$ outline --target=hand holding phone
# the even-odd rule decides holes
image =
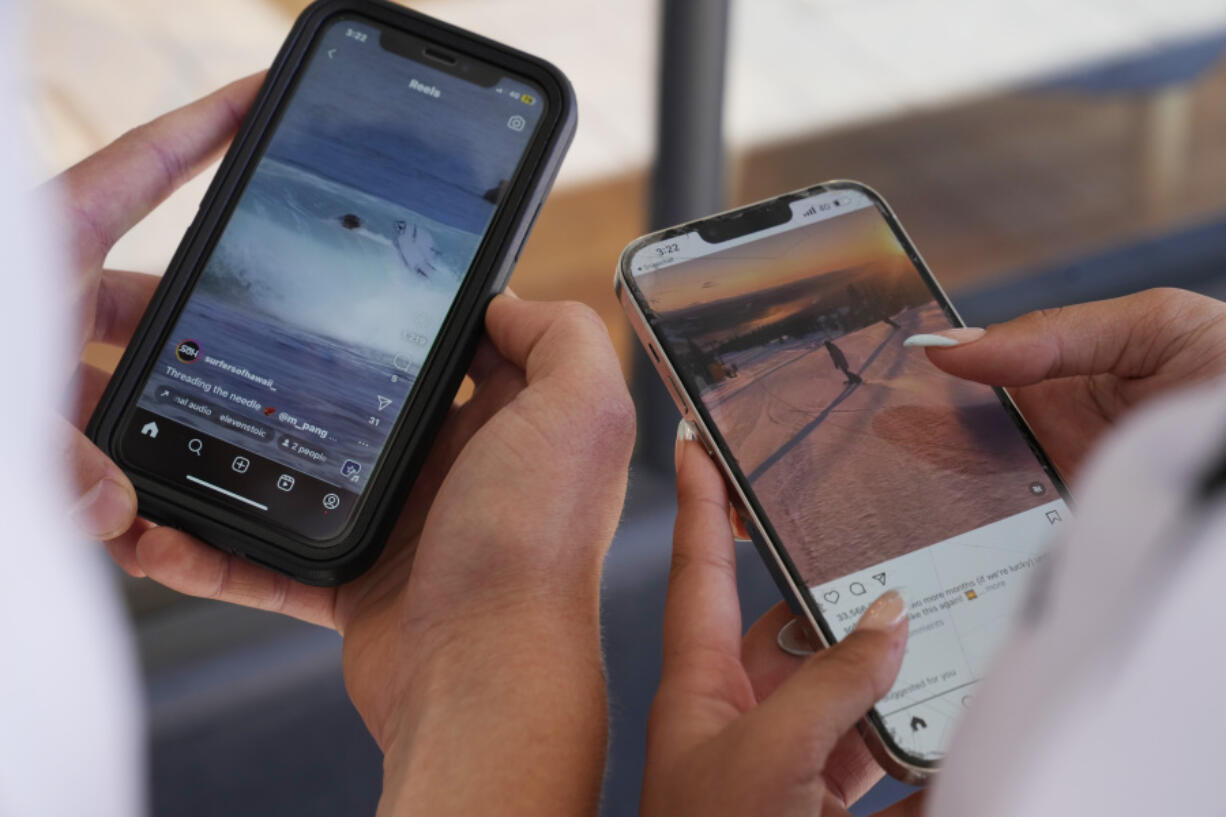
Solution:
[[[553,798],[573,788],[583,796],[599,787],[599,757],[605,744],[603,707],[584,708],[602,697],[597,611],[600,566],[620,513],[633,434],[633,411],[610,340],[591,311],[576,304],[534,303],[508,297],[496,298],[485,315],[487,333],[469,369],[477,385],[471,400],[450,410],[379,563],[357,580],[336,588],[307,585],[208,545],[181,531],[134,520],[134,497],[96,533],[118,532],[105,543],[116,562],[131,575],[147,577],[184,593],[291,615],[345,633],[345,677],[355,705],[381,746],[388,747],[407,707],[429,705],[435,713],[463,706],[465,715],[502,722],[521,716],[535,726],[557,717],[572,758],[594,761],[541,781]],[[59,177],[74,265],[80,340],[122,344],[135,327],[157,282],[156,277],[104,270],[101,265],[111,243],[221,149],[262,78],[251,77],[142,127]],[[83,364],[77,374],[69,420],[74,426],[65,453],[77,497],[91,493],[100,479],[113,481],[125,495],[125,474],[77,430],[85,424],[107,380],[106,373]],[[478,778],[493,760],[481,753],[501,748],[524,760],[540,747],[468,741],[453,768]],[[426,696],[406,683],[414,672],[427,676],[445,666],[450,681]],[[573,435],[595,418],[601,423],[602,435]],[[436,746],[436,735],[419,733],[417,747]],[[474,700],[454,692],[489,684]],[[454,803],[455,790],[436,792],[439,803]],[[530,677],[524,677],[522,655],[533,655]],[[167,177],[163,158],[180,172]]]
[[[62,218],[64,234],[70,238],[63,256],[70,261],[75,300],[61,306],[75,316],[74,343],[69,347],[77,367],[72,381],[61,459],[68,464],[68,478],[75,495],[71,513],[77,526],[87,535],[106,541],[114,559],[130,574],[142,575],[131,556],[130,546],[150,525],[137,519],[137,496],[126,473],[82,433],[106,388],[110,374],[78,359],[87,342],[122,347],[130,341],[160,280],[157,276],[105,268],[104,262],[113,245],[156,206],[215,159],[235,133],[239,118],[249,108],[264,77],[260,74],[240,80],[132,131],[61,174],[49,184],[53,195],[66,204]]]
[[[691,420],[729,482],[732,499],[786,598],[826,646],[840,641],[875,599],[895,587],[909,600],[913,636],[896,686],[867,716],[865,729],[879,762],[902,780],[921,781],[934,771],[955,725],[1022,595],[1022,580],[1042,558],[1045,542],[1068,515],[1063,484],[1006,393],[940,373],[904,340],[961,326],[960,319],[885,203],[871,190],[853,182],[832,182],[653,234],[627,247],[615,282],[631,321],[686,418]]]
[[[1226,303],[1200,294],[1173,288],[1159,288],[1102,301],[1031,313],[991,327],[971,344],[926,349],[930,361],[950,375],[994,386],[1007,387],[1058,470],[1070,477],[1075,476],[1089,453],[1118,420],[1139,405],[1168,392],[1226,375]]]
[[[304,11],[272,69],[89,424],[88,435],[131,478],[144,518],[183,529],[229,551],[315,585],[350,580],[374,562],[472,356],[486,303],[505,284],[575,128],[574,102],[566,78],[545,62],[390,4],[371,0],[321,0]]]
[[[733,540],[725,512],[729,494],[721,472],[699,443],[679,433],[677,447],[677,517],[665,617],[664,664],[649,731],[641,813],[647,817],[715,817],[750,814],[842,814],[880,779],[881,774],[854,728],[864,711],[889,689],[901,663],[907,632],[905,604],[898,596],[883,599],[849,639],[817,657],[802,659],[783,653],[774,641],[781,625],[792,617],[783,610],[769,614],[742,639]],[[914,798],[897,809],[917,806]]]

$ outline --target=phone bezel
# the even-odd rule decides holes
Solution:
[[[731,490],[731,500],[754,534],[754,542],[785,598],[796,612],[802,614],[826,647],[838,641],[799,572],[779,538],[721,434],[699,398],[694,382],[673,364],[672,350],[652,323],[630,266],[636,254],[644,247],[697,231],[703,224],[766,207],[776,207],[828,191],[849,190],[864,194],[882,215],[938,303],[955,328],[966,325],[883,197],[864,183],[848,180],[833,180],[642,236],[627,246],[619,257],[614,287],[636,333],[666,383],[684,418],[694,423],[704,445],[720,467]],[[922,784],[938,770],[941,761],[915,757],[896,744],[874,706],[859,727],[876,759],[893,777],[909,784]],[[1002,388],[993,389],[1063,500],[1072,504],[1065,483],[1009,394]],[[749,236],[774,229],[767,227],[745,234]]]
[[[194,533],[214,545],[313,584],[336,584],[358,575],[375,560],[469,364],[481,331],[485,306],[505,285],[574,134],[576,118],[573,90],[562,72],[543,60],[383,0],[320,0],[306,9],[296,21],[228,151],[87,428],[88,435],[129,474],[138,494],[141,516]],[[427,359],[342,534],[322,542],[309,540],[252,515],[124,464],[119,440],[137,406],[140,389],[175,319],[203,269],[205,261],[248,182],[322,32],[339,18],[364,18],[380,26],[397,29],[442,48],[491,65],[539,87],[545,102],[543,115],[487,231]]]

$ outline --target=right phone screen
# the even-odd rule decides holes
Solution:
[[[720,442],[838,639],[850,631],[867,605],[888,588],[898,588],[910,604],[910,640],[898,682],[876,709],[899,749],[920,760],[939,760],[995,649],[1005,635],[1024,585],[1053,531],[1069,514],[1060,492],[1018,421],[992,388],[951,377],[932,366],[923,351],[902,346],[908,336],[949,329],[952,321],[883,213],[869,196],[855,189],[827,189],[790,201],[790,221],[748,236],[710,244],[694,230],[644,245],[628,259],[636,299],[689,392],[700,401]]]

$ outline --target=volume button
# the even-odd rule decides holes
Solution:
[[[683,418],[688,418],[690,414],[689,408],[687,403],[683,398],[684,391],[669,372],[660,367],[660,373],[678,410],[681,414]]]
[[[517,265],[523,250],[536,224],[544,204],[543,198],[538,204],[529,222],[519,246],[516,251],[512,265],[513,266]]]

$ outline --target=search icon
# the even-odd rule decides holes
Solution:
[[[200,457],[204,443],[198,438],[193,438],[188,443],[188,448],[190,452]]]

